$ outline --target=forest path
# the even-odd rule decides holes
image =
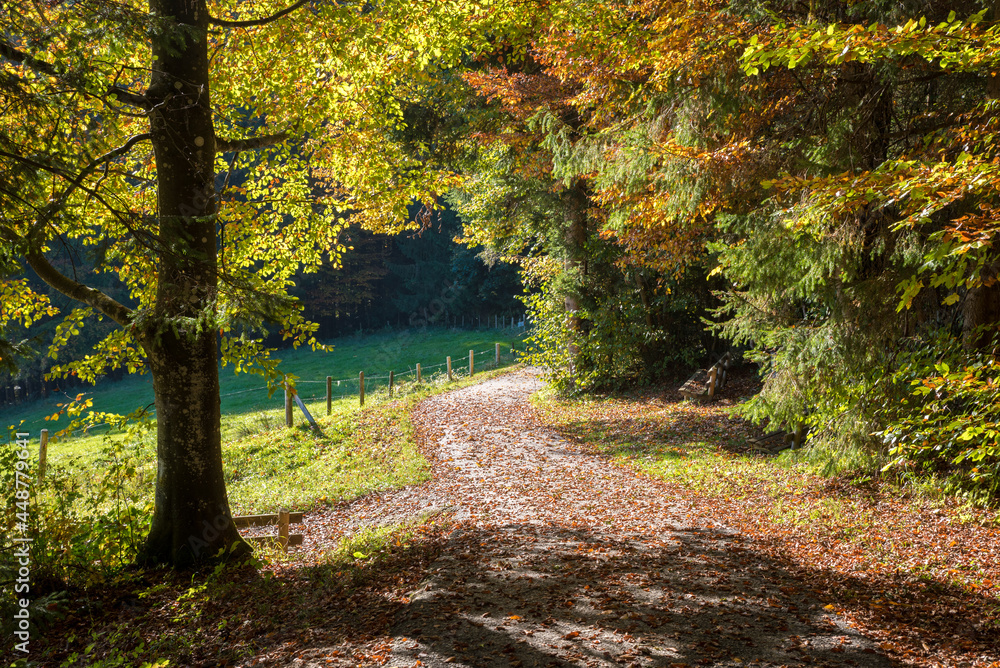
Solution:
[[[722,526],[690,526],[685,504],[676,502],[662,484],[617,466],[567,441],[542,424],[528,398],[543,385],[536,372],[528,368],[423,401],[412,414],[426,454],[433,462],[434,479],[425,485],[375,499],[383,518],[398,519],[429,509],[449,509],[457,522],[425,579],[395,617],[389,666],[633,666],[762,665],[889,666],[890,662],[873,645],[824,608],[825,603],[782,566],[745,546],[740,536]]]

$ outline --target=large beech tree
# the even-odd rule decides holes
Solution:
[[[295,343],[313,343],[312,330],[286,292],[295,271],[339,258],[346,212],[370,228],[397,230],[406,224],[406,207],[415,199],[435,199],[452,179],[429,158],[406,158],[392,140],[402,126],[407,83],[453,58],[476,19],[458,3],[424,2],[345,3],[301,0],[292,4],[235,0],[86,0],[42,3],[16,0],[5,4],[0,17],[0,239],[1,336],[14,322],[25,328],[45,317],[64,317],[48,354],[58,358],[60,346],[91,319],[110,319],[119,326],[85,359],[57,365],[52,373],[91,379],[116,366],[151,372],[155,394],[158,463],[154,517],[139,562],[184,565],[249,551],[231,522],[222,468],[218,369],[220,362],[278,380],[276,364],[247,332],[266,322],[277,322]],[[92,250],[98,272],[111,272],[130,297],[116,300],[75,272],[65,248]],[[45,293],[33,292],[25,275],[29,268],[49,286],[81,303],[79,309],[58,315]],[[4,341],[4,363],[11,363],[18,345]]]

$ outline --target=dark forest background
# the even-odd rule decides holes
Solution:
[[[325,266],[316,273],[300,274],[291,293],[301,303],[305,317],[319,325],[316,337],[322,340],[380,330],[432,326],[465,327],[485,326],[496,318],[523,318],[525,305],[517,298],[523,292],[516,267],[490,258],[483,250],[453,242],[461,232],[461,223],[453,211],[446,209],[422,215],[422,228],[396,235],[372,233],[352,226],[342,236],[345,245],[353,249],[344,253],[340,267]],[[19,372],[0,371],[0,406],[46,396],[53,391],[89,385],[73,377],[45,381],[45,375],[54,364],[85,356],[114,326],[106,321],[87,324],[54,361],[46,352],[63,315],[33,325],[28,331],[11,332],[11,338],[25,344]],[[125,288],[100,271],[102,262],[100,250],[67,243],[59,257],[60,268],[70,275],[91,276],[90,282],[122,302],[130,302]],[[62,314],[67,314],[77,305],[56,292],[51,298]],[[285,345],[276,325],[267,329],[266,344],[278,348]],[[108,379],[121,380],[128,372],[120,367],[108,373]],[[27,274],[37,290],[46,291],[46,286],[31,272]]]

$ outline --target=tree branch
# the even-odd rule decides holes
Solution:
[[[0,56],[17,63],[22,64],[36,71],[64,81],[69,80],[72,84],[72,78],[67,76],[67,73],[61,72],[52,64],[17,49],[5,41],[0,41]],[[117,86],[109,86],[107,94],[114,95],[121,102],[147,110],[154,105],[144,96]]]
[[[53,288],[66,296],[93,307],[100,311],[122,326],[129,326],[132,310],[100,291],[89,287],[70,278],[56,270],[40,251],[32,249],[24,255],[29,265],[42,280]]]
[[[63,202],[76,189],[81,185],[84,179],[101,165],[129,152],[134,145],[142,141],[151,139],[153,134],[147,133],[142,133],[131,137],[121,146],[115,149],[110,150],[93,161],[84,168],[70,184],[60,197],[58,201]]]
[[[142,141],[151,139],[152,135],[148,133],[143,133],[129,138],[122,146],[111,150],[97,158],[86,166],[73,179],[63,170],[14,154],[0,150],[0,156],[10,158],[49,172],[70,182],[61,194],[44,207],[37,221],[32,225],[32,229],[36,231],[41,229],[62,207],[72,193],[83,185],[83,181],[101,165],[129,152],[133,146]],[[87,192],[93,196],[97,197],[97,192],[84,188]],[[102,199],[98,197],[101,202],[108,206]],[[28,235],[33,236],[34,232]]]
[[[118,86],[112,86],[107,89],[107,94],[114,96],[120,102],[149,111],[154,105],[149,99],[142,95]]]
[[[260,19],[237,21],[233,21],[209,17],[209,24],[225,27],[250,27],[264,25],[277,20],[308,3],[312,2],[312,0],[297,0],[299,1],[285,9],[278,12],[272,16]]]
[[[221,152],[237,152],[262,148],[279,144],[285,141],[289,136],[287,132],[284,132],[275,134],[243,139],[232,140],[216,137],[216,149]]]
[[[53,65],[28,54],[17,49],[5,41],[0,41],[0,56],[17,63],[22,64],[38,72],[59,78],[63,76]]]

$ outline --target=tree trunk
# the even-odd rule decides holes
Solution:
[[[990,346],[1000,321],[1000,254],[991,247],[984,251],[989,254],[982,275],[983,283],[968,292],[963,307],[963,342],[967,349],[982,350]],[[993,99],[1000,97],[1000,71],[993,71],[986,81],[986,98]],[[994,0],[991,11],[994,22],[1000,17],[1000,2]]]
[[[156,298],[151,317],[141,322],[144,346],[153,378],[157,416],[157,473],[154,518],[139,563],[169,563],[177,567],[251,552],[249,546],[241,539],[231,519],[222,469],[219,389],[215,311],[217,281],[215,220],[217,211],[214,187],[215,139],[209,93],[209,65],[207,49],[207,10],[204,0],[150,0],[151,12],[164,20],[164,34],[153,39],[153,77],[147,96],[154,105],[149,117],[157,172],[160,261]]]
[[[991,249],[987,251],[992,262],[984,268],[981,277],[983,284],[969,290],[963,306],[963,343],[968,350],[986,350],[991,344],[1000,324],[1000,265],[996,252]]]
[[[141,559],[145,563],[166,563],[179,567],[224,556],[246,555],[250,550],[240,537],[231,518],[222,465],[219,386],[215,331],[164,333],[155,344],[146,347],[153,378],[157,416],[157,473],[154,517]]]
[[[564,261],[564,269],[575,276],[575,286],[563,297],[571,339],[568,346],[573,368],[577,368],[580,351],[578,342],[586,336],[585,325],[582,318],[578,315],[582,282],[587,272],[586,251],[587,229],[586,216],[589,200],[583,183],[577,181],[568,194],[568,226],[565,233],[566,257]]]

